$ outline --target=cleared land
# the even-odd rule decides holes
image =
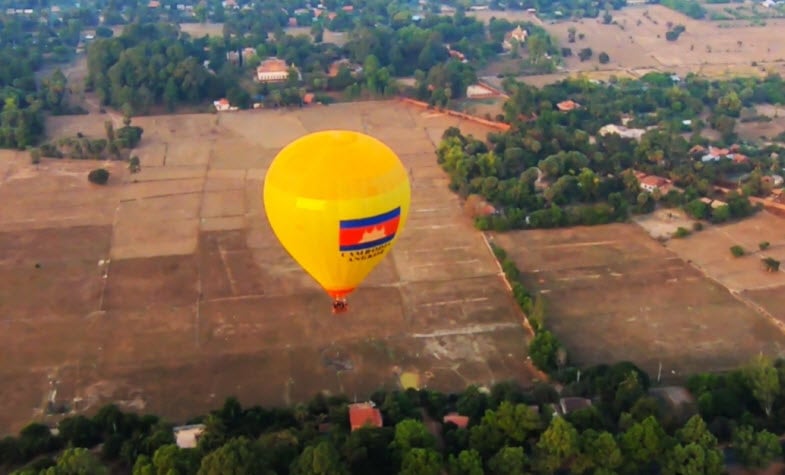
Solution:
[[[143,171],[130,176],[120,163],[107,164],[113,175],[107,187],[90,185],[85,174],[100,164],[92,161],[46,160],[36,168],[25,153],[2,152],[0,160],[0,333],[4,342],[0,348],[0,432],[14,432],[31,419],[52,420],[42,411],[49,399],[88,412],[109,401],[181,421],[219,405],[226,396],[236,395],[245,403],[280,404],[306,400],[321,390],[363,398],[378,387],[397,388],[401,373],[431,387],[450,390],[507,379],[529,382],[533,374],[526,362],[527,335],[521,326],[520,316],[481,234],[473,230],[435,161],[434,144],[448,125],[482,137],[488,132],[481,126],[391,101],[284,110],[135,118],[145,131],[139,150]],[[395,148],[412,174],[413,200],[409,221],[394,251],[352,298],[350,314],[331,316],[329,300],[279,246],[262,212],[261,189],[266,168],[280,148],[303,133],[328,128],[345,128],[369,132]],[[53,119],[48,129],[55,134],[82,132],[101,135],[106,114]]]
[[[683,75],[692,72],[714,77],[726,77],[739,74],[752,75],[763,75],[770,71],[785,74],[785,44],[779,40],[778,32],[785,28],[785,19],[766,20],[766,26],[754,25],[749,21],[717,22],[693,19],[660,5],[633,5],[611,13],[616,24],[603,25],[600,19],[585,19],[573,21],[543,22],[524,11],[485,11],[467,13],[487,22],[491,17],[505,18],[511,21],[529,21],[544,27],[555,37],[561,46],[570,47],[575,55],[565,60],[564,71],[557,74],[537,76],[523,76],[518,79],[540,86],[563,79],[567,74],[583,72],[593,79],[606,79],[611,76],[639,76],[651,70],[670,71]],[[665,36],[669,23],[685,25],[686,31],[674,42],[666,41]],[[589,60],[582,63],[577,56],[579,49],[591,47],[595,55]],[[577,39],[575,43],[568,43],[568,30],[575,27],[577,35],[584,34],[584,39]],[[611,57],[608,64],[599,64],[597,57],[603,50]],[[490,68],[490,74],[501,72]]]
[[[648,236],[642,228],[634,224],[615,224],[606,226],[512,232],[493,237],[517,263],[527,287],[544,292],[548,307],[546,324],[562,340],[574,361],[586,365],[623,360],[632,361],[655,375],[661,362],[663,378],[677,378],[689,372],[728,369],[746,361],[760,351],[774,355],[785,356],[785,336],[765,318],[735,298],[721,285],[706,277],[675,254]],[[701,248],[689,239],[682,242],[693,250]]]

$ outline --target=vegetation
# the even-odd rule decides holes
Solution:
[[[683,206],[692,217],[717,223],[749,216],[761,208],[751,204],[747,196],[766,196],[765,173],[779,166],[775,153],[784,151],[777,144],[761,148],[738,144],[733,148],[750,159],[702,161],[708,141],[699,134],[705,125],[699,114],[709,113],[709,124],[714,124],[728,141],[736,139],[733,131],[734,117],[744,105],[767,101],[785,103],[785,95],[773,88],[783,80],[775,74],[763,79],[741,79],[730,81],[710,81],[691,75],[677,83],[669,74],[651,73],[638,80],[617,80],[607,84],[597,84],[584,79],[573,79],[539,89],[511,80],[505,80],[504,85],[511,98],[504,104],[504,114],[497,117],[513,126],[507,133],[490,133],[486,141],[464,136],[456,129],[447,129],[437,150],[438,161],[451,178],[450,187],[460,195],[479,194],[496,207],[496,214],[476,218],[479,229],[543,228],[560,226],[601,224],[626,220],[630,213],[648,213],[659,203],[670,207]],[[740,193],[730,192],[710,206],[701,199],[713,194],[713,184],[743,174],[747,176]],[[598,133],[603,125],[620,123],[625,117],[629,127],[649,127],[640,140]],[[678,188],[663,192],[642,190],[633,170],[669,179]],[[553,106],[568,99],[580,105],[563,113]],[[688,139],[683,136],[685,129],[693,134]]]
[[[731,254],[735,257],[742,257],[745,253],[744,249],[740,246],[739,245],[735,245],[730,248],[730,250]]]
[[[660,0],[659,2],[655,1],[654,3],[660,3],[665,6],[682,13],[694,19],[703,19],[706,15],[706,9],[696,0]]]
[[[113,404],[102,408],[93,416],[75,415],[60,421],[57,436],[42,424],[30,424],[16,436],[0,440],[0,466],[22,475],[131,473],[138,475],[157,473],[195,475],[232,473],[245,474],[457,474],[648,473],[722,473],[724,460],[719,444],[730,444],[737,460],[749,468],[764,467],[783,456],[776,434],[785,429],[785,364],[760,357],[752,361],[748,367],[725,374],[702,374],[691,377],[686,384],[696,400],[677,407],[654,396],[649,376],[629,362],[586,368],[577,379],[573,368],[560,371],[563,388],[560,394],[547,382],[525,389],[512,382],[499,383],[487,391],[472,385],[460,394],[443,394],[433,390],[377,391],[369,398],[382,412],[385,427],[350,430],[346,397],[318,395],[307,403],[288,408],[242,407],[236,399],[228,398],[222,408],[189,422],[204,424],[206,429],[193,450],[176,447],[171,424],[156,416],[122,412]],[[592,404],[565,414],[559,404],[562,397],[590,398]],[[453,411],[469,417],[468,427],[462,428],[453,424],[431,425]]]
[[[108,181],[110,174],[107,170],[102,168],[91,170],[88,175],[88,180],[92,183],[100,185],[105,185]]]

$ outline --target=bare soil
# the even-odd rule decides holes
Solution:
[[[489,131],[474,123],[393,102],[370,102],[298,109],[133,118],[145,131],[139,150],[143,171],[131,176],[121,162],[46,160],[35,168],[26,153],[0,152],[0,326],[5,343],[0,348],[0,433],[12,433],[31,420],[53,423],[58,417],[44,413],[47,399],[88,413],[111,401],[127,409],[155,412],[177,422],[212,409],[232,394],[246,404],[288,404],[308,399],[321,390],[363,398],[378,387],[398,388],[400,372],[414,372],[429,387],[457,391],[472,383],[487,384],[508,379],[529,383],[534,376],[526,359],[527,333],[484,240],[472,227],[435,160],[434,147],[446,127],[457,126],[481,138]],[[412,177],[413,198],[409,221],[391,255],[352,297],[349,314],[332,316],[329,300],[278,244],[267,223],[261,207],[262,182],[267,167],[279,149],[305,132],[337,127],[368,131],[396,149]],[[105,114],[53,118],[49,127],[53,138],[81,131],[102,136]],[[89,169],[105,166],[113,173],[107,186],[90,185],[86,178]]]

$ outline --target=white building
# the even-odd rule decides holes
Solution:
[[[277,58],[269,58],[261,63],[256,70],[256,80],[259,82],[282,82],[288,80],[290,66],[287,65],[285,61]],[[292,64],[291,68],[294,68],[300,78],[299,71]]]
[[[187,425],[175,427],[173,429],[174,436],[176,440],[176,445],[180,448],[196,448],[197,446],[198,440],[205,430],[205,424],[194,424],[192,425]]]

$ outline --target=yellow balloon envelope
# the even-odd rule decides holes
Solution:
[[[388,253],[402,230],[408,214],[410,203],[410,186],[407,173],[396,154],[382,142],[362,133],[340,130],[329,130],[309,134],[294,141],[281,150],[272,163],[265,177],[263,198],[266,215],[274,233],[285,249],[324,289],[334,300],[334,309],[345,309],[345,297],[357,287]]]

